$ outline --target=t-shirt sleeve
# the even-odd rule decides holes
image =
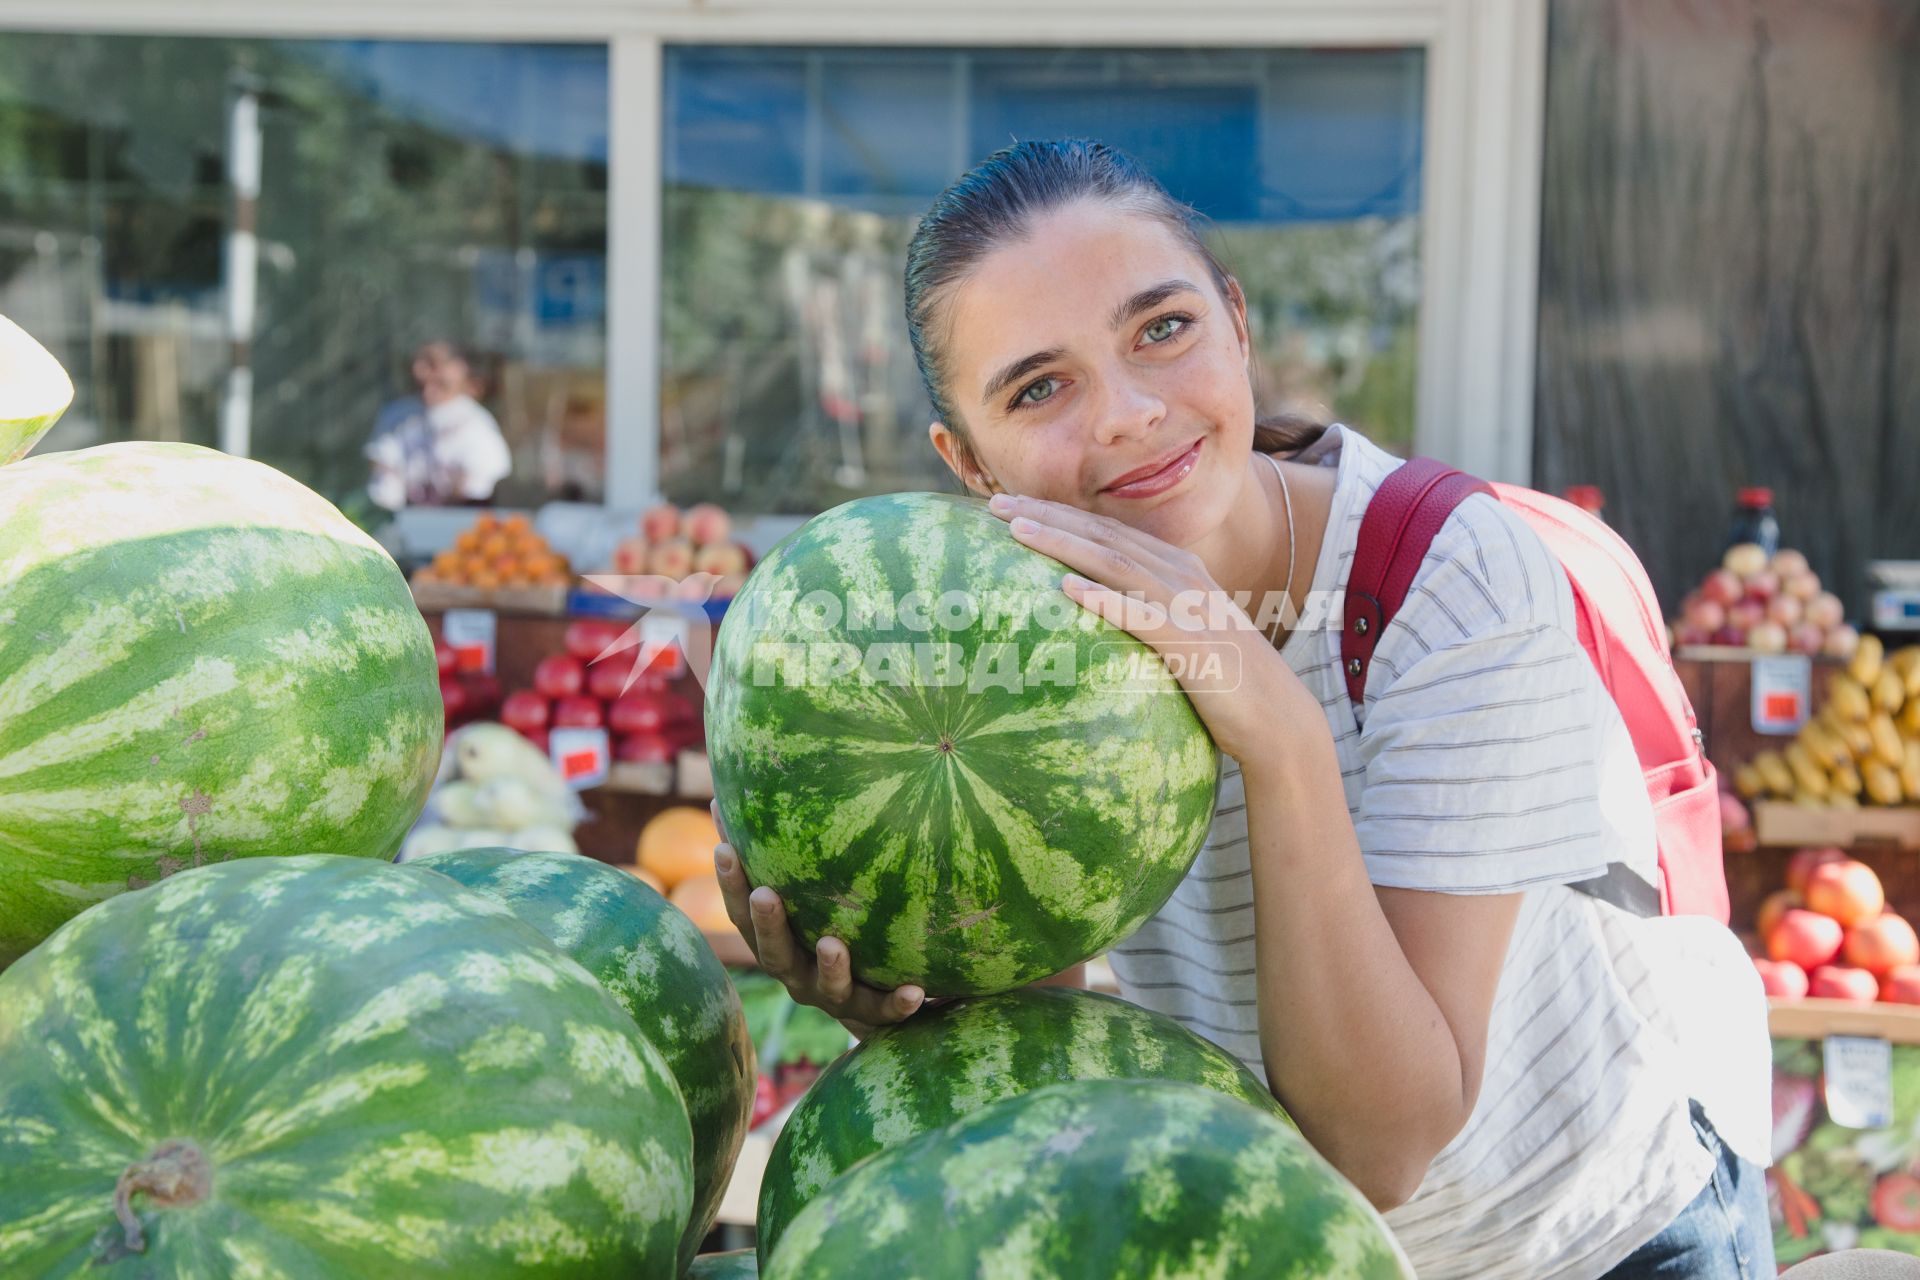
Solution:
[[[462,497],[473,500],[484,500],[492,496],[495,487],[511,473],[510,450],[496,421],[484,407],[475,405],[470,417],[464,422],[459,434],[459,448],[451,460],[460,468]]]
[[[1657,879],[1652,811],[1631,738],[1591,659],[1577,639],[1571,590],[1563,569],[1523,520],[1487,497],[1464,502],[1444,526],[1373,658],[1358,741],[1360,786],[1349,785],[1349,805],[1371,880],[1378,885],[1458,893],[1499,894],[1550,884],[1627,877],[1651,886]]]

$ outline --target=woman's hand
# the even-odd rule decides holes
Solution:
[[[1284,694],[1300,687],[1295,676],[1265,635],[1213,579],[1200,557],[1112,519],[1055,502],[1001,493],[990,499],[989,509],[1009,522],[1016,540],[1077,570],[1063,580],[1062,589],[1076,602],[1138,638],[1162,655],[1222,751],[1243,763],[1273,739],[1275,710]]]
[[[728,915],[757,958],[761,969],[782,983],[795,1001],[823,1009],[863,1040],[877,1026],[903,1021],[924,1003],[924,992],[912,985],[885,992],[852,978],[850,954],[843,940],[825,936],[811,953],[791,928],[779,895],[769,887],[750,888],[739,858],[721,830],[723,842],[715,849],[715,866]],[[717,803],[711,806],[717,828],[720,822]]]

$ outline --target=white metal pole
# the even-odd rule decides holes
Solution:
[[[230,96],[227,173],[233,193],[233,219],[226,238],[224,259],[226,325],[231,357],[221,409],[219,435],[220,450],[236,456],[249,456],[251,446],[252,373],[249,352],[255,324],[258,248],[256,229],[262,165],[258,91],[251,86],[241,86]]]

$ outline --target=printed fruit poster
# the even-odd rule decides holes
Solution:
[[[1853,1248],[1875,1248],[1920,1255],[1920,1045],[1895,1045],[1892,1051],[1893,1126],[1875,1130],[1847,1129],[1831,1122],[1824,1101],[1820,1040],[1779,1040],[1774,1043],[1773,1094],[1773,1167],[1767,1179],[1777,1261],[1782,1270],[1811,1256]]]

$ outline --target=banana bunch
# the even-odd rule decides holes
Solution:
[[[1856,808],[1863,804],[1881,805],[1920,804],[1920,644],[1886,654],[1878,637],[1862,637],[1846,669],[1832,675],[1825,706],[1783,751],[1767,751],[1735,770],[1735,791],[1746,800],[1774,797],[1817,808]]]

